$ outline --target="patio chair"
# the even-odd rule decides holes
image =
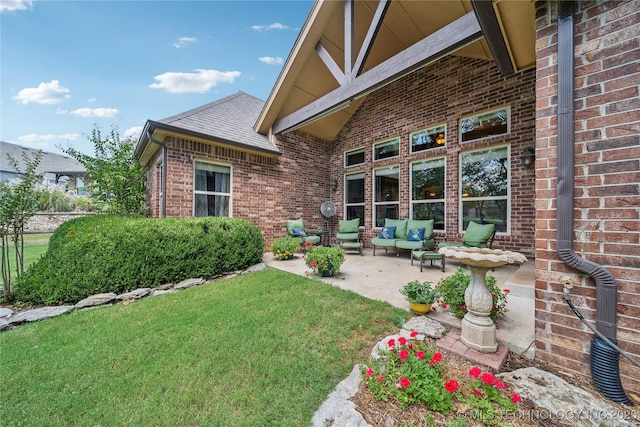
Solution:
[[[336,238],[340,247],[344,250],[357,250],[362,257],[362,243],[360,239],[360,232],[359,228],[360,218],[355,218],[351,220],[339,220],[339,227]]]
[[[495,224],[480,224],[470,220],[467,228],[464,233],[461,242],[441,242],[438,244],[438,248],[457,246],[462,246],[482,248],[491,248],[492,246],[495,235]]]
[[[287,233],[289,236],[296,237],[300,238],[302,243],[309,242],[315,246],[321,242],[321,237],[316,235],[309,235],[306,231],[304,227],[304,223],[302,218],[296,220],[287,220],[286,223]]]

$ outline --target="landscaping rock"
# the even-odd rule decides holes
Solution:
[[[550,416],[554,416],[575,426],[583,427],[597,427],[601,425],[632,426],[636,424],[626,419],[624,414],[619,407],[594,395],[583,389],[572,385],[564,380],[549,372],[532,367],[528,367],[496,375],[508,385],[520,396],[532,400],[540,407],[548,411]]]
[[[0,318],[3,318],[11,315],[15,312],[14,311],[8,308],[6,308],[2,307],[1,309],[0,307]]]
[[[3,330],[8,329],[11,324],[4,318],[0,318],[0,331],[5,331]]]
[[[201,285],[201,284],[205,283],[205,280],[201,278],[193,278],[191,279],[187,279],[180,282],[174,286],[174,289],[179,290]]]
[[[114,293],[102,293],[100,294],[92,295],[82,300],[75,304],[75,308],[78,309],[103,305],[111,302],[117,299],[117,295]]]
[[[415,331],[430,337],[433,338],[438,339],[443,337],[446,331],[443,325],[427,316],[415,316],[405,323],[402,328],[410,333],[411,331]]]
[[[314,427],[324,427],[328,425],[338,426],[361,427],[371,427],[356,409],[354,403],[348,400],[357,393],[359,385],[362,380],[359,365],[356,364],[347,378],[338,384],[334,390],[316,412],[312,419],[311,425]]]
[[[32,322],[46,319],[58,316],[74,310],[74,306],[54,306],[50,307],[43,307],[19,313],[7,319],[9,324],[19,324],[25,322]]]
[[[243,274],[246,273],[254,272],[262,270],[266,268],[266,264],[264,263],[259,263],[257,264],[247,268],[248,269],[244,270]]]
[[[153,290],[149,295],[149,297],[154,297],[162,295],[167,294],[178,292],[177,290],[172,289],[169,289],[165,290]]]
[[[118,300],[133,300],[142,298],[146,296],[153,291],[152,290],[151,288],[138,288],[139,289],[119,295],[115,298]]]

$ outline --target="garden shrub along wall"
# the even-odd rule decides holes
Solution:
[[[640,70],[638,66],[640,15],[637,1],[609,1],[605,2],[575,2],[577,11],[574,18],[575,62],[575,180],[574,249],[578,255],[605,267],[616,279],[618,304],[617,315],[618,346],[640,360],[640,211],[639,176],[640,166],[640,112],[638,105]],[[558,258],[556,249],[557,119],[557,14],[555,2],[540,3],[537,12],[537,136],[536,247],[536,357],[575,372],[588,375],[590,345],[593,335],[568,308],[563,298],[561,276],[571,276],[578,285],[572,289],[573,302],[591,324],[595,325],[596,293],[594,281],[573,271]],[[640,397],[640,369],[634,366],[624,357],[620,357],[620,371],[624,390]]]
[[[139,288],[152,287],[167,283],[176,283],[187,278],[200,278],[209,279],[221,274],[242,269],[262,261],[264,241],[259,229],[246,220],[230,218],[181,218],[153,219],[147,218],[97,215],[70,220],[61,225],[51,237],[47,253],[33,266],[29,268],[14,290],[18,300],[31,303],[53,305],[63,303],[74,303],[93,294],[108,292],[121,293]]]

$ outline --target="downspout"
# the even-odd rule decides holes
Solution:
[[[590,367],[593,383],[603,395],[614,402],[632,405],[621,385],[619,370],[619,355],[616,338],[617,308],[617,290],[616,281],[612,274],[602,266],[593,262],[579,257],[573,249],[574,183],[574,100],[574,1],[562,1],[558,3],[558,107],[557,119],[558,137],[557,176],[557,249],[560,259],[570,267],[592,277],[596,285],[596,330],[582,319],[597,335],[591,343],[590,358]],[[571,307],[568,289],[564,287],[565,298]]]
[[[154,139],[149,131],[147,129],[147,136],[150,141],[154,143],[159,145],[162,149],[162,158],[161,181],[161,199],[159,217],[164,218],[166,214],[166,192],[167,172],[166,174],[168,156],[167,152],[168,150],[166,144],[158,140]]]

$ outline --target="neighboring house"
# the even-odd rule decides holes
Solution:
[[[57,185],[63,188],[76,191],[80,195],[84,194],[87,172],[83,165],[73,158],[63,155],[42,151],[42,156],[39,164],[35,172],[43,177],[42,184],[46,186],[53,185]],[[28,159],[32,159],[40,150],[0,141],[0,181],[6,181],[17,178],[21,176],[12,165],[7,155],[16,161],[19,171],[24,172],[26,168],[23,155],[24,153]]]
[[[404,1],[356,2],[316,1],[268,100],[264,103],[241,93],[159,122],[149,121],[135,151],[148,168],[149,202],[153,216],[226,215],[250,219],[263,231],[267,243],[285,234],[285,219],[303,218],[309,228],[325,224],[318,208],[325,199],[335,203],[338,213],[331,223],[334,232],[339,218],[360,218],[365,245],[379,232],[385,218],[435,219],[437,240],[459,240],[470,220],[496,223],[498,231],[493,248],[519,251],[536,263],[536,358],[584,375],[591,369],[605,371],[605,376],[617,376],[617,353],[606,344],[604,359],[593,360],[592,335],[564,302],[563,282],[574,281],[573,300],[589,322],[637,360],[640,356],[640,108],[638,102],[640,9],[638,0],[594,2],[466,1]],[[620,375],[624,389],[640,396],[640,371],[625,359],[620,358]]]

